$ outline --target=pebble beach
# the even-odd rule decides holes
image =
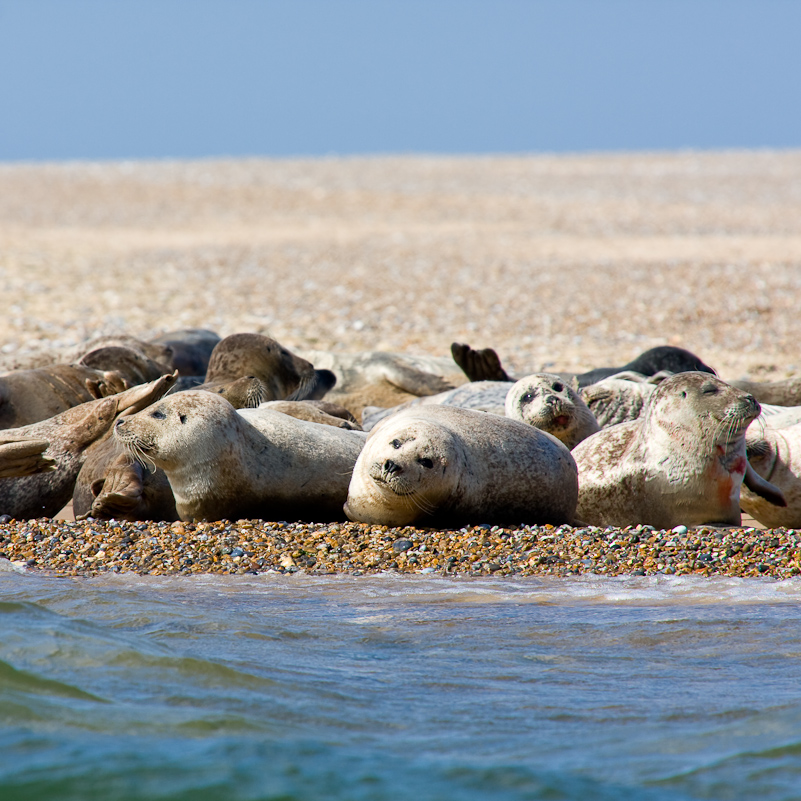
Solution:
[[[6,312],[0,320],[0,365],[5,370],[56,361],[93,336],[122,333],[145,337],[181,327],[209,327],[223,336],[243,330],[269,334],[292,349],[381,350],[446,355],[452,340],[496,348],[510,372],[520,374],[545,369],[581,371],[603,365],[624,363],[649,347],[667,343],[689,348],[726,378],[773,380],[798,375],[801,322],[796,310],[801,280],[801,152],[752,152],[459,158],[425,157],[0,165],[0,284]],[[799,573],[799,532],[743,528],[658,531],[640,526],[621,529],[477,526],[455,531],[397,529],[346,523],[321,526],[261,521],[168,524],[57,520],[0,521],[0,555],[17,567],[67,576],[103,573],[404,572],[462,575],[681,574],[787,577]]]

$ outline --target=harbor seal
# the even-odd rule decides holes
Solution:
[[[456,406],[508,417],[552,434],[570,449],[600,428],[592,413],[577,392],[557,375],[546,373],[535,373],[512,384],[500,381],[481,381],[468,383],[447,392],[414,400],[400,406],[389,409],[366,407],[363,413],[363,423],[365,430],[370,430],[381,420],[405,408],[428,405]]]
[[[319,368],[325,368],[333,372],[336,377],[336,385],[326,394],[326,399],[345,407],[357,420],[361,419],[363,409],[367,406],[393,407],[418,397],[436,395],[466,382],[466,378],[450,358],[376,351],[337,354],[325,351],[306,351],[302,354]]]
[[[714,375],[715,371],[706,365],[694,354],[684,349],[673,346],[659,346],[646,351],[627,364],[620,367],[604,367],[578,374],[559,372],[560,377],[571,382],[578,388],[590,385],[615,374],[629,371],[649,376],[662,371],[673,373],[692,371],[708,372]],[[475,349],[464,343],[452,343],[451,350],[454,361],[458,364],[470,381],[488,380],[513,381],[503,368],[496,351],[490,348]]]
[[[295,355],[271,338],[259,334],[241,333],[226,337],[217,344],[211,354],[205,379],[206,384],[232,381],[245,376],[254,376],[266,384],[267,396],[262,400],[298,400],[322,398],[337,380],[330,370],[316,370],[310,362]]]
[[[35,451],[32,441],[48,442],[47,448],[38,454],[32,452],[27,463],[29,474],[3,478],[0,482],[0,513],[19,519],[39,517],[51,517],[59,512],[70,500],[78,473],[82,465],[88,448],[110,430],[118,417],[140,411],[164,395],[175,380],[174,376],[165,376],[153,382],[135,387],[116,395],[75,406],[50,419],[27,426],[0,432],[0,447],[19,442]],[[31,460],[40,463],[45,470],[31,475]]]
[[[670,528],[678,524],[740,524],[740,487],[746,475],[751,486],[781,503],[780,493],[749,469],[746,453],[745,433],[748,426],[760,413],[760,406],[751,395],[731,387],[707,373],[689,372],[675,375],[662,381],[652,392],[641,419],[605,428],[580,444],[572,451],[579,468],[579,501],[576,515],[582,522],[598,526],[647,524],[660,528]]]
[[[524,523],[563,523],[572,522],[578,495],[577,467],[567,448],[554,437],[522,423],[491,414],[448,406],[420,406],[402,410],[374,427],[354,468],[345,509],[350,520],[390,526],[417,525],[444,527],[483,522],[516,525]]]
[[[206,329],[189,328],[166,332],[149,340],[150,344],[167,349],[169,353],[169,364],[172,369],[178,371],[180,377],[204,376],[206,374],[211,354],[221,339],[217,333]]]
[[[769,528],[801,528],[801,424],[799,407],[787,407],[788,414],[779,414],[755,421],[746,432],[746,447],[749,464],[758,475],[781,491],[786,501],[786,507],[779,506],[767,500],[746,486],[742,487],[740,501],[742,509],[757,521]]]
[[[344,519],[343,509],[352,469],[366,437],[363,433],[302,421],[268,409],[234,409],[224,398],[209,392],[189,391],[166,397],[146,412],[120,419],[114,429],[116,438],[123,443],[132,455],[165,471],[173,492],[181,520],[259,518],[270,520],[303,520],[321,522]]]
[[[103,371],[80,365],[60,364],[41,368],[13,371],[0,376],[0,429],[15,429],[46,420],[78,405],[125,391],[129,387],[121,374],[115,371]]]

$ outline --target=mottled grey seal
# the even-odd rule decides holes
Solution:
[[[750,470],[746,456],[745,432],[750,422],[759,415],[760,407],[754,398],[706,373],[688,372],[666,378],[653,391],[641,418],[604,429],[578,445],[573,452],[579,471],[579,502],[576,515],[583,522],[600,526],[646,524],[661,528],[708,523],[739,525],[740,521],[740,487],[746,474],[752,487],[779,501],[780,493]]]
[[[343,519],[343,506],[352,469],[365,438],[363,433],[310,423],[267,409],[245,409],[237,411],[222,397],[208,392],[189,391],[166,397],[144,413],[121,419],[115,427],[115,435],[133,455],[164,470],[171,485],[180,519],[263,518],[273,520],[297,520],[326,521]]]
[[[572,522],[578,494],[576,465],[567,448],[551,435],[508,418],[456,407],[419,406],[403,410],[375,426],[354,468],[345,509],[350,520],[385,525],[412,525],[450,526],[481,522],[516,525],[523,523],[563,523]]]
[[[375,407],[366,407],[363,413],[364,430],[371,430],[379,421],[404,408],[428,405],[456,406],[500,415],[526,423],[553,435],[571,449],[579,442],[599,430],[599,425],[578,393],[557,375],[546,373],[535,373],[514,383],[498,381],[480,381],[467,383],[447,392],[414,400],[390,409],[379,409]]]
[[[0,445],[17,442],[28,443],[32,440],[45,441],[49,446],[38,456],[34,453],[30,458],[51,469],[33,474],[0,480],[0,513],[20,519],[55,515],[68,503],[72,495],[75,481],[90,445],[98,440],[110,429],[119,416],[141,410],[160,398],[175,381],[175,376],[164,376],[156,381],[138,386],[116,395],[75,406],[48,420],[0,433]]]

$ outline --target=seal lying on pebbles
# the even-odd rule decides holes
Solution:
[[[376,351],[347,354],[336,354],[325,351],[305,351],[303,355],[320,368],[325,368],[333,372],[336,377],[336,385],[326,394],[326,399],[346,407],[356,419],[360,419],[365,406],[392,407],[418,397],[434,395],[465,383],[465,376],[456,366],[451,359]]]
[[[526,423],[551,434],[561,441],[570,449],[600,428],[592,413],[577,392],[557,375],[546,373],[536,373],[521,379],[513,384],[497,381],[471,382],[444,393],[415,400],[401,406],[383,410],[368,406],[363,412],[363,423],[366,430],[373,428],[379,421],[404,408],[427,405],[453,406],[496,414]]]
[[[0,429],[15,429],[48,419],[78,405],[124,391],[128,386],[122,375],[115,371],[102,371],[80,365],[60,364],[48,367],[14,371],[0,376]]]
[[[89,446],[103,436],[113,425],[115,419],[124,413],[132,414],[145,408],[161,397],[175,381],[175,376],[165,376],[156,381],[135,387],[114,396],[88,402],[72,408],[50,419],[27,426],[0,433],[0,444],[8,444],[16,442],[45,441],[50,444],[38,457],[34,454],[30,457],[39,462],[52,462],[52,470],[19,477],[0,479],[0,513],[20,519],[55,515],[69,502],[77,476]]]
[[[350,520],[391,526],[406,525],[456,526],[468,523],[565,523],[573,520],[578,491],[576,465],[567,448],[552,436],[514,420],[456,407],[418,406],[401,411],[374,427],[354,469],[345,509]]]
[[[166,476],[160,468],[149,469],[135,460],[109,430],[107,435],[91,447],[87,453],[84,464],[78,475],[73,496],[73,510],[77,519],[89,516],[101,519],[113,518],[123,520],[178,520],[174,497]],[[253,377],[246,377],[234,381],[205,385],[203,391],[214,392],[227,400],[235,409],[257,407],[267,391],[263,382]]]
[[[166,398],[144,413],[120,419],[114,429],[116,438],[124,444],[131,454],[164,470],[172,488],[179,516],[182,520],[257,518],[277,520],[308,520],[324,522],[344,519],[342,510],[353,466],[364,442],[364,433],[310,423],[267,409],[236,410],[224,399],[212,393],[188,391]]]
[[[706,365],[694,354],[682,348],[671,346],[659,346],[646,351],[624,366],[599,368],[580,374],[558,373],[563,379],[570,380],[579,388],[592,384],[618,373],[629,371],[649,376],[662,371],[673,373],[692,371],[699,371],[715,374],[714,370]],[[451,350],[454,360],[465,373],[470,381],[488,380],[515,381],[507,375],[496,352],[490,348],[478,350],[461,343],[452,343]]]
[[[336,378],[330,370],[316,370],[311,363],[295,355],[271,338],[258,334],[242,333],[229,336],[220,341],[211,354],[205,380],[206,384],[232,381],[245,376],[254,376],[266,384],[267,395],[263,400],[292,400],[319,399],[334,385]]]
[[[749,468],[746,456],[745,432],[748,426],[760,413],[760,406],[753,397],[705,373],[689,372],[667,378],[655,388],[640,419],[604,429],[577,446],[573,454],[578,465],[580,490],[577,517],[585,523],[602,526],[646,524],[661,528],[709,523],[739,525],[741,521],[740,507],[740,489],[744,476],[751,489],[782,504],[781,493]]]

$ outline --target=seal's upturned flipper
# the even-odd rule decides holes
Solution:
[[[501,361],[496,352],[490,348],[479,350],[474,349],[468,345],[454,342],[451,346],[451,351],[454,361],[462,370],[471,382],[478,381],[502,381],[513,382],[515,379],[509,377],[501,365]]]
[[[755,494],[761,497],[773,505],[780,507],[787,507],[787,502],[781,490],[777,487],[759,476],[748,462],[747,465],[744,481],[745,486]]]

